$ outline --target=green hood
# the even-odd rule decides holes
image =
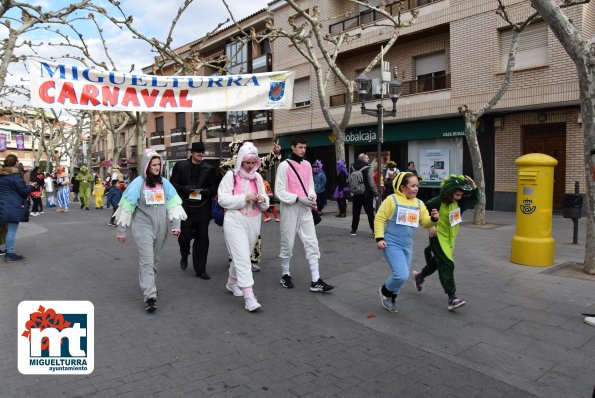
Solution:
[[[465,181],[465,176],[452,174],[441,183],[441,189],[439,194],[441,201],[443,201],[452,194],[458,190],[467,191],[471,191],[472,187]]]

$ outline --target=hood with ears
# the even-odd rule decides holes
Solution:
[[[257,171],[260,167],[261,161],[258,155],[258,150],[252,142],[246,141],[239,149],[234,169],[234,175],[240,170],[242,163],[244,159],[247,155],[255,155],[256,159],[257,159],[255,168],[252,170]]]
[[[413,173],[409,172],[399,172],[393,182],[393,186],[394,192],[397,196],[402,198],[407,199],[407,198],[399,188],[405,176],[408,175],[415,176]]]
[[[151,148],[147,148],[144,153],[141,162],[141,175],[143,179],[146,179],[147,172],[150,162],[152,158],[157,157],[160,159],[160,167],[159,174],[161,174],[163,170],[163,161],[161,157],[155,150]]]

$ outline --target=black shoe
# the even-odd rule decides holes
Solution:
[[[182,256],[181,260],[180,261],[180,266],[182,270],[186,270],[188,265],[188,256]]]
[[[3,255],[7,254],[6,253],[6,252],[0,249],[0,256]]]
[[[290,275],[284,274],[281,279],[280,282],[281,285],[285,288],[290,289],[294,288],[293,280],[292,279]]]
[[[5,256],[5,262],[17,262],[24,261],[25,259],[25,257],[14,253],[6,253]]]
[[[89,207],[84,208],[87,210],[90,210]]]
[[[154,298],[150,298],[146,301],[146,305],[145,310],[148,312],[154,312],[157,308],[156,303],[156,299]]]
[[[201,272],[203,273],[196,273],[196,276],[202,279],[207,280],[211,279],[209,275],[205,272]]]
[[[84,207],[84,203],[81,203],[80,209],[83,209]]]
[[[351,236],[356,236],[356,231],[354,230],[353,229],[350,233]]]
[[[346,214],[344,213],[340,214],[337,216],[340,218],[346,218]]]
[[[320,278],[319,278],[317,282],[312,282],[311,284],[310,291],[315,292],[326,292],[331,290],[335,287],[326,283]]]

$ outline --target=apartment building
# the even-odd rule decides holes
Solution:
[[[426,187],[436,187],[435,174],[441,178],[451,173],[473,174],[464,133],[463,119],[457,111],[464,104],[477,110],[496,93],[503,80],[512,33],[504,20],[496,14],[497,2],[493,0],[407,0],[402,2],[406,9],[417,9],[419,13],[416,24],[402,29],[397,43],[384,57],[385,65],[374,68],[368,75],[372,78],[380,78],[383,68],[392,72],[397,68],[397,76],[403,83],[403,91],[398,101],[396,118],[385,118],[382,156],[397,162],[399,169],[407,168],[407,161],[414,161]],[[579,93],[574,65],[552,33],[543,22],[537,21],[522,32],[512,84],[498,104],[480,120],[478,127],[486,180],[488,209],[514,210],[516,201],[516,168],[514,160],[525,153],[538,152],[549,154],[559,161],[555,169],[554,208],[561,208],[562,193],[574,191],[574,180],[584,186],[583,139],[578,101]],[[292,135],[301,134],[309,140],[308,159],[321,159],[332,181],[335,162],[334,138],[322,115],[312,68],[298,53],[288,40],[278,39],[273,42],[273,70],[295,70],[294,109],[274,111],[273,119],[274,131],[283,147],[287,149]],[[346,31],[360,36],[343,47],[337,61],[346,77],[355,79],[391,36],[394,29],[370,25],[382,18],[379,14],[344,0],[304,0],[299,3],[305,10],[319,4],[324,27],[331,35]],[[367,152],[376,158],[377,118],[360,114],[359,104],[354,104],[346,137],[346,153],[351,162],[360,152]],[[566,14],[588,38],[595,32],[595,4],[568,7]],[[287,18],[296,13],[284,0],[275,0],[268,5],[276,26],[288,28]],[[332,113],[338,117],[344,112],[345,92],[341,86],[331,81],[327,94]],[[522,21],[533,11],[528,1],[507,1],[507,8],[514,21]],[[375,108],[377,99],[366,102],[368,108]],[[390,9],[396,14],[399,5],[395,2]],[[430,177],[431,166],[438,170]],[[391,107],[390,101],[385,99],[385,107]]]
[[[235,111],[206,114],[202,113],[168,113],[154,112],[149,114],[147,125],[148,138],[147,146],[156,149],[167,160],[167,169],[171,170],[175,162],[189,158],[189,148],[192,141],[203,141],[206,147],[205,160],[216,164],[221,158],[228,158],[231,154],[229,144],[235,136],[239,139],[252,141],[260,151],[268,153],[272,148],[274,140],[272,111]],[[210,76],[228,73],[237,74],[269,72],[273,70],[273,53],[269,40],[257,41],[245,41],[242,46],[235,38],[239,33],[237,27],[233,25],[217,32],[212,36],[199,39],[183,46],[176,50],[181,57],[198,57],[209,62],[210,66],[202,66],[196,75]],[[247,31],[253,28],[256,33],[264,33],[266,29],[266,20],[271,17],[265,8],[237,22]],[[173,75],[176,69],[172,62],[163,67],[163,75]],[[191,125],[198,123],[198,136],[190,137]],[[146,67],[145,72],[150,73],[151,67]]]

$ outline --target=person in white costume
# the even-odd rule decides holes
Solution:
[[[281,285],[285,288],[293,288],[294,284],[289,269],[292,255],[296,231],[302,241],[310,268],[312,281],[310,287],[311,292],[326,292],[332,290],[333,286],[325,283],[319,276],[319,261],[320,255],[312,211],[316,209],[316,197],[311,166],[309,162],[304,160],[307,144],[307,140],[303,137],[297,136],[293,138],[291,146],[292,152],[291,158],[280,163],[276,174],[275,191],[280,203],[282,217],[280,227],[281,233],[280,254],[282,270]]]
[[[266,193],[262,177],[257,172],[261,163],[257,148],[250,142],[245,142],[239,150],[234,169],[227,172],[220,183],[218,190],[218,201],[220,206],[226,210],[223,227],[226,245],[231,258],[228,281],[225,287],[236,296],[244,296],[245,309],[251,312],[261,307],[256,298],[253,291],[254,280],[252,274],[250,254],[259,236],[261,227],[261,211],[269,208],[269,199]]]

